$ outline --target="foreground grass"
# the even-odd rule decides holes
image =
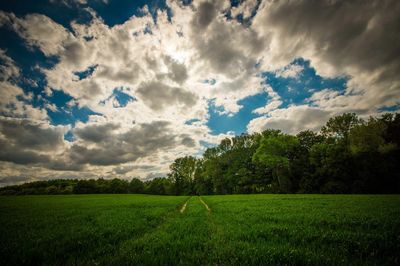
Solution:
[[[103,257],[112,256],[118,249],[120,244],[127,240],[139,238],[164,222],[176,211],[180,204],[184,202],[187,197],[175,197],[136,195],[73,195],[69,196],[38,196],[0,197],[0,257],[4,264],[0,260],[0,265],[17,264],[28,264],[32,265],[43,264],[93,264]]]
[[[93,264],[124,265],[241,265],[245,264],[256,265],[264,264],[277,265],[323,265],[356,264],[387,265],[400,263],[400,196],[338,195],[243,195],[191,197],[183,214],[179,210],[189,197],[130,195],[74,195],[62,196],[0,197],[0,264]],[[209,206],[209,211],[204,204]]]
[[[251,195],[245,196],[204,197],[213,211],[214,224],[218,231],[213,236],[213,243],[218,243],[219,248],[215,251],[213,260],[218,263],[239,264],[294,264],[299,265],[310,264],[314,265],[369,264],[381,265],[386,264],[399,264],[400,244],[400,196],[338,195]]]

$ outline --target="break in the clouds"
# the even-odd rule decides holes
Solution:
[[[318,130],[330,116],[346,112],[355,112],[362,116],[397,111],[400,105],[400,1],[377,1],[270,1],[266,0],[230,1],[141,1],[62,1],[39,0],[28,4],[21,1],[8,1],[0,4],[0,144],[0,185],[51,178],[136,177],[146,178],[166,173],[171,162],[178,156],[199,155],[208,147],[217,143],[226,136],[275,128],[292,134],[305,129]]]

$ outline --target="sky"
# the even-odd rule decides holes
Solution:
[[[139,177],[144,180],[165,175],[174,159],[187,155],[198,156],[224,138],[274,128],[293,135],[307,129],[317,131],[330,117],[351,111],[362,117],[398,111],[400,104],[400,0],[350,1],[329,0],[311,1],[305,0],[283,1],[255,0],[186,1],[48,0],[0,1],[0,186],[59,178],[124,178]]]

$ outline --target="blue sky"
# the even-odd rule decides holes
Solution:
[[[141,165],[150,165],[160,174],[166,174],[169,163],[179,156],[201,154],[204,149],[217,144],[225,137],[276,128],[292,134],[308,129],[317,131],[331,116],[345,112],[354,112],[362,117],[400,110],[399,74],[400,64],[396,58],[398,38],[396,34],[396,5],[391,10],[384,6],[365,12],[372,3],[364,5],[353,3],[347,8],[323,0],[311,8],[306,1],[268,4],[260,0],[238,1],[123,1],[108,0],[22,1],[0,2],[0,87],[4,96],[0,101],[0,141],[8,143],[5,149],[17,149],[16,157],[6,154],[0,158],[0,178],[11,173],[18,175],[38,168],[31,178],[90,176],[116,176],[118,166],[133,170],[120,177],[155,175],[145,171]],[[47,144],[34,141],[28,145],[24,138],[33,139],[44,134],[54,141],[54,150],[49,150]],[[18,128],[19,135],[7,135],[7,126]],[[38,162],[46,156],[47,162]],[[361,14],[356,20],[354,13]]]
[[[331,89],[343,93],[346,87],[347,77],[324,78],[318,75],[314,68],[310,67],[309,61],[299,58],[290,63],[290,65],[297,65],[302,67],[302,71],[298,73],[295,77],[283,77],[275,72],[263,72],[262,76],[265,82],[271,86],[273,90],[277,92],[283,102],[281,106],[285,108],[291,105],[299,105],[307,103],[307,99],[317,92],[326,89]],[[209,105],[209,113],[210,117],[207,124],[211,129],[213,134],[232,132],[237,135],[247,132],[247,124],[253,119],[263,115],[252,112],[257,108],[265,106],[271,99],[265,91],[258,94],[244,98],[237,103],[243,107],[235,115],[225,114],[221,114],[223,108],[217,106],[211,101]]]

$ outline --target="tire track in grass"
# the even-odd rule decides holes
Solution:
[[[200,202],[204,205],[207,210],[207,211],[211,212],[211,210],[207,204],[205,203],[201,197],[199,197]]]
[[[184,212],[177,212],[156,230],[150,232],[139,238],[128,241],[121,245],[118,252],[114,255],[112,260],[107,262],[114,265],[210,265],[209,256],[215,247],[210,244],[212,230],[210,221],[211,217],[200,201],[195,197],[191,197],[187,203],[191,208],[186,208]]]
[[[182,207],[181,206],[180,212],[183,213],[185,211],[187,204],[191,197],[189,197],[189,200],[188,198]]]
[[[115,244],[116,248],[116,251],[113,251],[112,254],[106,254],[97,258],[97,261],[91,261],[97,263],[95,264],[105,265],[109,265],[111,260],[112,262],[120,252],[123,247],[129,243],[133,241],[139,241],[144,238],[155,233],[155,232],[162,231],[166,228],[167,228],[170,222],[179,218],[180,214],[180,209],[175,208],[175,210],[167,212],[161,217],[160,217],[163,221],[156,226],[148,230],[143,232],[135,237],[130,238],[122,240]],[[184,205],[186,205],[191,198],[192,197],[188,197],[185,202]],[[179,210],[179,212],[176,211]],[[117,263],[120,264],[122,263]]]

